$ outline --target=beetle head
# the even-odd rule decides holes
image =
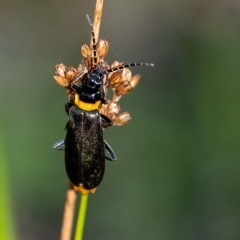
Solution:
[[[99,88],[102,84],[104,76],[104,70],[99,67],[95,67],[97,68],[92,69],[88,75],[87,75],[83,85],[89,88],[94,89],[99,89]]]

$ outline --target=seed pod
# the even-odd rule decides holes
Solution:
[[[112,65],[111,64],[111,68],[113,68],[118,67],[123,65],[123,63],[122,62],[114,61]]]
[[[127,68],[124,68],[122,72],[122,81],[127,81],[125,80],[130,81],[132,76],[132,75],[131,71]]]
[[[99,112],[104,115],[107,115],[107,111],[108,105],[110,101],[109,99],[108,104],[101,104],[99,108]]]
[[[68,81],[71,82],[76,75],[77,71],[76,69],[71,69],[71,70],[67,72],[65,76]]]
[[[79,71],[77,72],[81,72],[85,70],[85,67],[80,63],[77,70]]]
[[[105,40],[99,40],[96,46],[99,58],[102,59],[107,55],[109,47],[109,43]]]
[[[85,43],[81,48],[81,53],[85,59],[86,58],[91,57],[92,53],[92,51]]]
[[[117,103],[113,102],[111,102],[108,104],[107,115],[115,115],[119,113],[120,111],[120,107]]]
[[[117,71],[113,73],[112,73],[109,79],[109,87],[113,88],[117,88],[119,85],[120,83],[121,85],[122,77],[122,71]]]
[[[65,77],[58,76],[54,76],[54,78],[59,85],[64,87],[68,87],[69,85],[69,83]]]
[[[127,112],[123,112],[125,113],[121,113],[117,115],[116,116],[116,117],[113,122],[114,122],[114,125],[120,126],[128,122],[131,118],[130,114]]]
[[[133,88],[131,85],[130,81],[127,80],[123,82],[122,81],[121,85],[120,85],[115,89],[115,93],[118,95],[124,95],[129,93]]]
[[[67,67],[63,64],[62,63],[55,66],[55,72],[57,76],[65,77],[65,75]]]
[[[132,87],[135,88],[139,82],[139,81],[141,77],[141,76],[142,75],[138,74],[134,76],[133,76],[130,81]]]

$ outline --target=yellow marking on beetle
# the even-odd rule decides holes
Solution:
[[[79,185],[81,186],[77,186],[73,185],[74,190],[77,191],[81,192],[82,194],[86,195],[90,193],[95,193],[96,189],[97,188],[94,188],[90,190],[88,190],[82,187],[82,184]]]
[[[77,106],[81,109],[88,111],[94,110],[99,108],[99,106],[101,102],[102,101],[97,101],[94,103],[86,103],[82,101],[79,99],[79,95],[77,94],[75,94],[75,101],[74,101]]]

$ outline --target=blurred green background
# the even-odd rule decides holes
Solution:
[[[225,1],[216,0],[210,1],[184,0],[180,1],[142,0],[105,0],[100,33],[100,38],[108,40],[110,44],[110,50],[106,59],[110,64],[115,60],[127,62],[155,62],[155,68],[132,68],[133,73],[141,73],[142,77],[139,85],[130,95],[124,96],[120,102],[122,111],[129,111],[133,119],[122,127],[114,127],[104,132],[106,140],[110,143],[118,158],[116,163],[107,162],[105,177],[95,194],[90,196],[86,222],[85,239],[94,240],[138,240],[143,239],[160,240],[224,240],[239,239],[240,233],[240,40],[240,2],[235,0]],[[0,127],[1,161],[0,165],[1,183],[1,203],[3,209],[12,213],[0,221],[0,232],[9,228],[5,224],[13,220],[15,233],[11,229],[12,239],[25,240],[58,239],[60,231],[66,190],[68,183],[64,167],[63,153],[52,150],[53,143],[64,137],[67,118],[64,108],[67,97],[63,88],[56,84],[53,78],[55,64],[62,63],[68,66],[77,66],[82,59],[79,50],[81,45],[90,41],[90,30],[85,15],[89,14],[92,19],[96,1],[64,0],[32,1],[1,0],[0,5],[0,77],[1,85],[0,92],[1,110]]]

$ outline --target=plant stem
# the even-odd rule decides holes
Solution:
[[[75,236],[74,240],[82,240],[83,238],[83,234],[85,221],[87,208],[88,198],[88,194],[81,194],[81,200],[78,215],[77,223],[76,227]]]
[[[71,183],[69,183],[69,187],[67,191],[65,205],[63,220],[62,225],[60,240],[70,240],[71,238],[72,229],[74,216],[75,208],[76,197],[76,193],[73,188]]]
[[[100,28],[101,19],[102,15],[103,4],[104,0],[96,0],[96,5],[94,14],[94,18],[93,25],[95,37],[96,43],[98,40]],[[91,41],[90,45],[92,46],[92,38]]]
[[[69,183],[69,189],[68,189],[66,197],[64,213],[62,226],[60,240],[70,240],[71,238],[72,228],[73,224],[74,214],[76,199],[76,193],[73,188],[71,183],[70,185]],[[87,208],[88,194],[81,194],[81,201],[79,209],[78,217],[75,235],[75,240],[82,240],[84,227],[86,212]],[[103,2],[105,0],[96,0],[96,5],[94,15],[93,27],[94,29],[96,43],[98,40],[99,32],[102,14]],[[90,45],[92,46],[92,38],[91,41]]]
[[[81,196],[81,200],[78,215],[77,223],[75,232],[75,236],[74,240],[82,240],[83,238],[83,234],[85,221],[86,215],[88,198],[88,194],[83,194],[82,192]],[[94,15],[93,27],[94,29],[95,39],[96,43],[98,41],[100,26],[102,14],[103,2],[105,0],[96,0],[96,5]],[[92,37],[91,39],[90,46],[92,46]]]

